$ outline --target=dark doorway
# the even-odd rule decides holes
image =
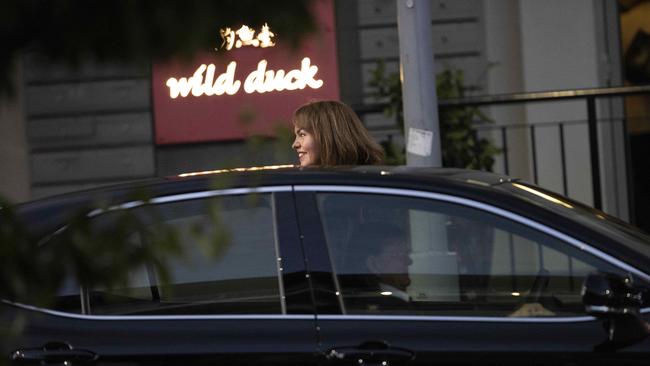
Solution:
[[[647,232],[650,232],[650,163],[648,159],[650,155],[650,96],[646,95],[625,97],[626,126],[629,135],[631,162],[629,177],[632,181],[633,191],[632,213],[633,223]],[[620,35],[623,59],[623,66],[625,85],[650,85],[650,21],[650,0],[618,0],[620,19]]]

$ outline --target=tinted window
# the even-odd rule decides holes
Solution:
[[[596,270],[621,272],[603,261],[551,236],[499,216],[472,208],[446,202],[414,198],[382,195],[333,193],[319,194],[318,200],[330,253],[346,312],[350,314],[379,313],[478,316],[565,316],[584,315],[580,292],[583,281],[587,274]]]
[[[130,237],[134,245],[147,245],[151,231],[166,229],[175,233],[183,249],[183,256],[172,259],[168,264],[170,283],[163,283],[161,274],[154,270],[153,266],[145,266],[130,274],[129,287],[122,289],[96,289],[91,293],[90,308],[92,314],[221,314],[244,313],[283,313],[278,272],[278,253],[273,216],[272,195],[258,195],[253,196],[230,196],[211,199],[176,202],[135,209],[135,213],[142,217],[157,217],[163,223],[151,224],[142,232],[136,232]],[[100,220],[110,221],[110,215]]]
[[[508,191],[530,202],[544,207],[551,210],[557,214],[570,218],[586,226],[591,230],[598,232],[613,239],[618,243],[628,246],[641,255],[650,258],[650,236],[638,228],[631,225],[619,219],[588,206],[539,187],[534,186],[523,182],[500,184],[497,187]]]
[[[52,305],[52,309],[68,312],[77,313],[81,313],[81,308],[80,287],[74,276],[67,276],[61,287],[57,292]]]

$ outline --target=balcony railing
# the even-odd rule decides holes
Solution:
[[[529,165],[532,171],[532,180],[537,184],[539,179],[539,155],[545,145],[559,146],[559,165],[563,194],[568,195],[569,188],[567,166],[567,143],[575,142],[565,134],[568,129],[584,129],[588,151],[591,180],[591,189],[593,196],[593,206],[599,209],[603,207],[601,160],[608,152],[599,151],[599,129],[608,124],[620,128],[624,148],[629,216],[634,223],[634,195],[629,136],[627,131],[625,109],[622,97],[644,94],[650,96],[650,86],[638,86],[552,91],[479,96],[440,100],[438,109],[464,107],[528,106],[541,102],[562,102],[570,100],[584,102],[584,118],[577,120],[570,120],[517,123],[507,124],[497,120],[492,124],[481,124],[476,126],[477,133],[490,139],[497,146],[501,148],[502,153],[496,157],[499,161],[497,172],[511,174],[510,165],[513,154],[526,153],[529,157]],[[599,102],[619,101],[618,111],[610,111],[606,119],[599,115]],[[516,135],[521,137],[524,132],[528,142],[528,151],[514,151],[513,142],[509,135]],[[385,105],[380,104],[358,106],[355,110],[361,115],[383,111]],[[556,141],[549,142],[549,136],[554,134]],[[640,117],[650,120],[650,115]],[[519,134],[513,133],[520,130]]]

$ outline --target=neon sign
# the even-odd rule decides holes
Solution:
[[[296,107],[310,100],[340,100],[339,74],[336,41],[336,25],[334,0],[310,1],[309,10],[314,20],[314,32],[300,37],[295,44],[286,44],[290,29],[283,31],[275,21],[261,18],[261,22],[244,21],[212,24],[207,45],[189,59],[174,58],[153,63],[151,69],[151,83],[152,115],[156,145],[165,145],[225,141],[240,141],[252,136],[277,137],[277,125],[283,125],[292,129],[290,118]],[[219,29],[223,29],[225,41],[223,45]],[[267,48],[262,47],[272,43],[276,44]],[[232,49],[225,49],[229,43]],[[267,20],[267,28],[262,27]],[[236,47],[239,39],[241,47]],[[243,24],[249,28],[241,29]]]
[[[243,84],[245,93],[251,94],[255,92],[260,93],[288,90],[299,90],[307,88],[318,89],[323,86],[323,81],[315,77],[319,67],[311,64],[310,58],[306,57],[302,59],[300,68],[291,70],[287,72],[283,69],[275,70],[266,70],[268,63],[265,59],[258,62],[257,69],[249,73]],[[228,65],[225,72],[221,74],[214,80],[216,66],[212,64],[203,64],[199,66],[191,77],[169,78],[166,83],[171,98],[186,97],[190,95],[197,97],[204,95],[208,96],[225,94],[234,95],[240,90],[242,84],[240,80],[235,79],[235,73],[237,66],[236,61],[231,61]]]
[[[234,47],[239,49],[243,46],[249,46],[265,48],[274,46],[276,44],[271,40],[275,35],[270,29],[268,25],[264,23],[264,25],[256,37],[254,32],[256,31],[245,25],[242,25],[242,27],[235,31],[229,27],[220,30],[222,41],[221,47],[230,50]]]
[[[317,79],[318,66],[312,65],[310,57],[304,57],[301,61],[300,67],[287,71],[283,69],[273,70],[267,70],[268,60],[262,59],[257,64],[257,68],[249,73],[243,82],[235,77],[238,62],[232,61],[227,65],[226,70],[215,78],[216,65],[212,64],[201,64],[190,77],[168,78],[165,85],[169,88],[169,96],[173,99],[180,97],[187,97],[191,95],[195,97],[206,96],[235,95],[243,87],[244,92],[248,94],[256,93],[265,93],[275,91],[284,91],[301,90],[307,88],[318,89],[323,86],[323,80]],[[265,48],[274,46],[272,39],[275,35],[270,29],[268,24],[264,24],[256,37],[256,31],[245,25],[236,30],[229,28],[221,29],[220,34],[223,40],[221,47],[227,50],[248,46]]]

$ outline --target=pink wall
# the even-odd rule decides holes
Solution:
[[[275,46],[267,48],[244,47],[237,49],[216,51],[200,55],[190,63],[175,62],[154,65],[152,80],[156,145],[244,139],[251,135],[271,135],[278,124],[289,127],[291,114],[296,108],[312,99],[339,99],[338,69],[336,51],[335,25],[332,0],[318,0],[313,3],[318,31],[304,40],[298,49],[292,49],[282,41],[282,35],[274,36]],[[245,82],[250,73],[257,70],[260,60],[267,60],[266,70],[303,70],[306,78],[314,87],[321,79],[323,86],[317,89],[306,85],[303,89],[245,93]],[[195,88],[196,96],[191,92],[185,97],[172,98],[167,83],[170,78],[180,79],[193,77],[200,65],[214,65],[214,76],[211,82],[206,82],[206,71],[195,77],[197,84],[214,85],[220,74],[225,73],[232,61],[237,62],[228,84],[232,90],[237,89],[234,94],[211,95],[201,94],[201,88]],[[319,70],[305,68],[302,64],[305,57],[309,57],[311,66],[316,65]],[[219,46],[222,40],[215,30],[215,46]],[[294,86],[300,86],[300,78],[290,78]],[[236,29],[241,25],[216,25],[214,29],[229,26]],[[273,33],[273,24],[268,25]]]

